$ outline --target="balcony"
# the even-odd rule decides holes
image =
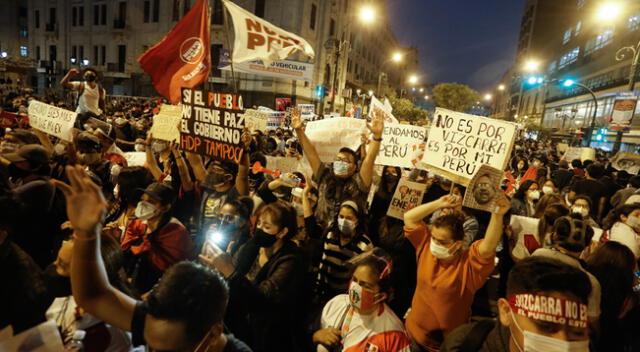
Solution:
[[[126,25],[126,24],[125,20],[121,19],[115,19],[113,23],[113,28],[115,29],[119,29],[124,30]]]

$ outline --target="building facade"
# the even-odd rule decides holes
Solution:
[[[165,36],[197,1],[190,0],[28,0],[25,9],[27,15],[23,20],[29,34],[25,41],[34,70],[31,75],[31,84],[40,88],[59,88],[59,80],[71,68],[81,69],[87,66],[95,68],[100,72],[103,86],[114,95],[153,96],[157,95],[148,76],[141,69],[136,59]],[[274,107],[276,98],[290,98],[293,103],[316,103],[319,110],[342,111],[358,87],[364,92],[371,90],[380,90],[382,94],[395,90],[402,83],[401,70],[384,62],[399,46],[385,19],[368,27],[357,27],[356,12],[364,2],[341,0],[237,0],[238,5],[280,27],[303,37],[313,46],[317,56],[312,59],[299,54],[293,55],[290,60],[312,63],[315,68],[311,82],[235,72],[235,76],[239,90],[248,105]],[[224,21],[224,9],[220,0],[209,0],[212,27],[211,48],[213,68],[207,84],[210,89],[231,91],[232,74],[228,71],[217,69],[220,57],[227,48],[227,40],[232,47],[233,34],[227,37]],[[384,8],[384,0],[376,2],[379,12]]]
[[[30,69],[35,63],[29,58],[28,43],[29,32],[28,29],[28,10],[25,3],[17,0],[7,0],[3,2],[3,10],[0,14],[0,48],[0,89],[4,86],[9,87],[21,86],[27,80]]]

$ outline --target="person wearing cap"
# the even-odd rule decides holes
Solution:
[[[590,281],[582,270],[555,259],[533,256],[518,262],[511,271],[507,283],[507,296],[498,300],[498,319],[487,319],[460,326],[448,335],[440,351],[444,352],[473,351],[486,352],[559,351],[588,352],[590,340],[587,313],[587,303],[591,288]]]
[[[51,155],[44,147],[38,144],[26,144],[18,148],[15,152],[2,154],[0,156],[3,160],[3,163],[8,165],[10,179],[14,186],[19,186],[27,183],[33,180],[48,177],[50,173],[50,167]]]
[[[38,137],[30,131],[25,129],[17,128],[6,133],[6,134],[0,143],[0,152],[1,154],[14,152],[20,147],[27,144],[40,144]]]
[[[188,260],[193,258],[193,244],[188,231],[182,223],[171,215],[171,209],[176,199],[176,194],[170,186],[159,183],[152,183],[145,190],[134,212],[136,219],[131,221],[127,227],[121,247],[125,254],[125,268],[129,276],[133,278],[133,283],[140,294],[150,290],[165,270],[182,260]]]
[[[323,240],[323,245],[321,261],[317,265],[317,275],[314,286],[315,302],[320,306],[324,305],[328,300],[346,291],[349,285],[350,275],[348,264],[348,260],[360,254],[373,248],[372,241],[367,235],[366,218],[354,200],[347,200],[342,202],[338,213],[330,223],[328,229],[323,231],[314,214],[305,218],[305,228],[309,237]]]
[[[594,232],[593,228],[584,221],[581,215],[573,214],[570,216],[564,216],[555,220],[550,238],[551,240],[551,248],[539,248],[531,255],[556,259],[583,271],[589,278],[592,288],[588,302],[588,313],[589,321],[594,322],[598,320],[600,313],[600,308],[601,292],[600,285],[596,277],[583,268],[580,258],[581,252],[590,245]]]
[[[90,132],[82,132],[77,135],[75,140],[76,156],[77,161],[87,169],[97,175],[100,180],[103,191],[108,198],[112,196],[115,183],[115,174],[113,173],[116,165],[110,161],[103,158],[102,148],[103,148],[99,138]]]

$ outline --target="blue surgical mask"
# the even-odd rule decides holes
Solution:
[[[333,170],[335,175],[340,176],[344,176],[348,174],[348,172],[350,164],[346,162],[342,161],[334,161],[333,164]]]

